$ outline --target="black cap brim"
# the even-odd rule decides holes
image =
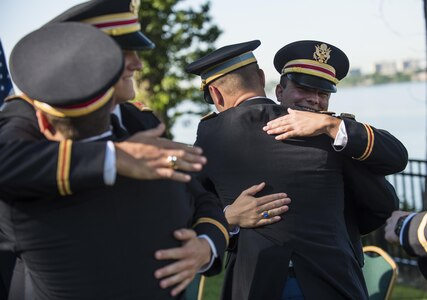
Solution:
[[[285,75],[293,82],[301,86],[320,90],[325,91],[323,92],[335,93],[337,90],[336,85],[331,82],[325,79],[318,77],[310,75],[299,73],[289,73]]]
[[[112,37],[119,45],[123,50],[139,51],[144,50],[149,50],[155,48],[155,44],[153,42],[140,32],[136,32],[132,33],[118,36],[112,36]]]

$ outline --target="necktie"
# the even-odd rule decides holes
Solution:
[[[115,136],[119,139],[123,139],[129,136],[129,134],[126,129],[123,128],[120,124],[119,118],[115,114],[111,114],[111,124],[113,128],[113,132]]]

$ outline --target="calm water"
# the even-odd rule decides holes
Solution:
[[[366,87],[344,88],[339,89],[339,92],[331,97],[329,110],[333,111],[337,113],[344,112],[353,113],[358,121],[370,124],[375,127],[387,130],[401,140],[407,148],[409,153],[409,157],[413,159],[424,159],[426,155],[426,82],[413,82],[409,83],[388,84]],[[182,117],[177,123],[172,131],[175,137],[175,140],[192,144],[195,140],[197,127],[199,120],[197,117]],[[184,108],[192,107],[191,104],[183,104]],[[270,98],[274,98],[273,94],[269,94]]]

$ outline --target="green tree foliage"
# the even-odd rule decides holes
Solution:
[[[141,0],[139,15],[141,22],[142,30],[157,46],[152,50],[139,52],[144,65],[143,69],[136,78],[138,91],[137,101],[140,101],[152,108],[156,114],[166,125],[168,129],[173,125],[177,117],[185,113],[202,114],[210,110],[204,102],[202,94],[198,89],[199,81],[194,81],[194,76],[184,73],[185,66],[214,49],[214,43],[221,33],[219,27],[213,23],[210,14],[210,2],[206,2],[196,9],[185,5],[185,0]],[[174,108],[186,99],[200,104],[200,112],[177,112]]]

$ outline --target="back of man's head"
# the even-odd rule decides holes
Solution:
[[[241,94],[249,92],[258,93],[264,93],[264,86],[263,82],[260,77],[262,73],[257,63],[254,63],[238,69],[237,69],[214,81],[212,84],[218,87],[222,87],[223,92],[232,97],[239,97]]]
[[[246,90],[251,84],[256,82],[256,78],[255,74],[264,74],[258,69],[257,61],[252,51],[256,49],[261,43],[258,39],[246,42],[224,46],[210,53],[188,65],[186,71],[192,74],[198,75],[202,78],[201,90],[203,90],[206,102],[214,105],[211,88],[217,86],[223,86],[227,95],[234,95],[243,89]]]
[[[101,133],[109,123],[104,121],[108,119],[114,90],[113,86],[117,81],[123,69],[123,55],[117,44],[111,38],[92,26],[80,23],[67,22],[69,23],[54,23],[43,27],[29,34],[20,40],[12,51],[10,60],[11,72],[12,77],[19,88],[29,99],[38,111],[39,123],[43,128],[54,131],[51,127],[58,126],[57,130],[63,130],[66,138],[86,138],[88,134]],[[83,120],[89,121],[88,120],[92,119],[87,132],[82,126],[76,127]],[[74,126],[66,131],[65,127]],[[102,119],[103,123],[95,123]],[[93,117],[97,115],[102,116],[101,118]],[[40,117],[44,118],[40,124]],[[62,117],[63,121],[56,121]]]

